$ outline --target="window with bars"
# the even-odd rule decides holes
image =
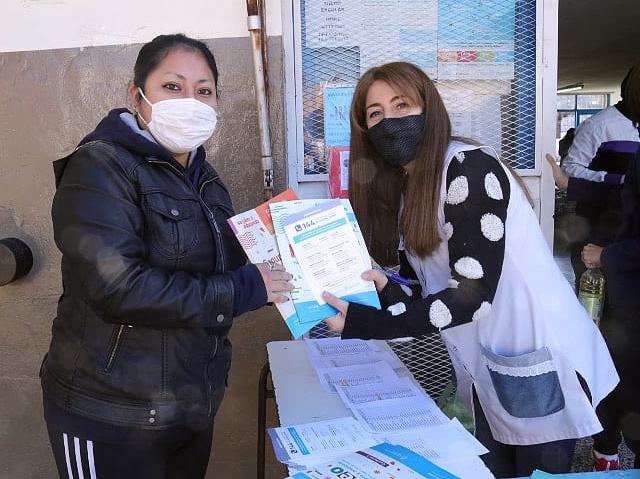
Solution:
[[[592,94],[560,94],[557,98],[557,108],[556,139],[558,140],[563,137],[570,128],[577,128],[581,122],[602,110],[610,106],[610,94]]]
[[[300,0],[296,4],[299,66],[301,114],[298,175],[301,181],[315,181],[328,172],[328,160],[332,148],[349,146],[348,124],[350,97],[346,94],[369,67],[396,60],[409,61],[419,65],[436,83],[451,116],[454,134],[469,137],[492,146],[516,169],[533,169],[535,164],[534,155],[536,101],[536,17],[535,0]]]
[[[407,61],[417,64],[435,81],[450,114],[454,134],[474,139],[492,147],[517,170],[535,169],[536,90],[536,0],[292,0],[294,57],[296,89],[295,94],[296,128],[297,178],[299,182],[331,181],[331,161],[335,151],[348,151],[350,96],[358,79],[368,68],[390,61]],[[391,342],[391,346],[430,395],[436,399],[452,379],[451,366],[445,346],[437,335]],[[308,334],[312,337],[330,336],[322,322]]]

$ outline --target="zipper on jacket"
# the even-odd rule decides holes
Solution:
[[[147,157],[147,161],[150,163],[154,164],[158,164],[165,165],[169,167],[174,170],[177,174],[184,178],[185,178],[185,176],[184,171],[182,171],[176,167],[176,166],[165,160],[160,160],[152,158]]]
[[[201,203],[208,212],[211,220],[211,223],[214,228],[216,247],[220,260],[220,264],[216,264],[216,272],[220,273],[225,271],[225,258],[224,249],[222,241],[222,234],[215,218],[213,212],[203,200],[203,190],[206,185],[213,182],[219,178],[219,176],[215,176],[204,181],[200,186],[198,192],[198,198]]]
[[[219,345],[218,343],[219,337],[210,330],[208,332],[213,341],[213,353],[209,359],[206,363],[205,368],[205,380],[207,385],[208,393],[208,416],[212,416],[212,409],[213,391],[210,377],[209,373],[211,364],[216,357]]]
[[[213,227],[214,239],[216,245],[217,255],[216,259],[220,258],[220,261],[216,261],[216,273],[221,273],[225,271],[225,258],[222,240],[222,234],[212,211],[204,201],[202,197],[204,187],[209,183],[214,182],[219,178],[218,174],[204,181],[196,191],[199,202],[206,210],[209,214],[210,219],[210,223]],[[160,160],[153,158],[146,158],[149,163],[168,166],[183,178],[184,181],[185,177],[185,172],[178,169],[176,166],[165,160]],[[194,186],[190,186],[194,189]]]
[[[129,327],[126,325],[120,325],[118,329],[114,343],[109,354],[107,363],[104,368],[104,372],[109,372],[113,364],[121,343],[125,332],[125,328]]]

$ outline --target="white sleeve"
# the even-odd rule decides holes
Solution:
[[[602,140],[602,129],[597,122],[586,120],[576,131],[576,135],[567,155],[562,162],[562,170],[569,176],[597,182],[603,182],[606,174],[606,171],[594,171],[587,168],[595,157]]]

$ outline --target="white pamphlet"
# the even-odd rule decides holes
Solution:
[[[360,364],[340,367],[320,368],[315,368],[321,383],[327,392],[336,393],[335,385],[339,384],[347,386],[376,383],[382,383],[396,380],[398,377],[393,368],[386,362],[380,361],[373,364]]]
[[[267,430],[272,440],[276,456],[281,462],[296,467],[308,467],[341,455],[374,445],[379,442],[370,434],[352,417],[341,418],[321,421],[285,427],[271,428]]]
[[[362,252],[357,236],[340,199],[325,202],[302,212],[288,216],[282,220],[282,225],[309,287],[317,302],[323,305],[322,292],[327,291],[339,297],[344,297],[368,292],[378,298],[373,282],[362,280],[361,274],[372,267],[370,257]]]
[[[354,386],[346,386],[339,384],[335,384],[335,388],[338,393],[347,407],[351,408],[357,405],[372,402],[382,401],[400,398],[422,398],[426,397],[424,390],[417,385],[410,377],[402,377],[395,380],[382,383],[376,383],[362,384]]]
[[[446,423],[450,420],[438,407],[436,403],[428,396],[420,398],[412,397],[408,398],[390,399],[383,401],[365,403],[352,406],[351,410],[356,418],[372,433],[389,433],[420,428],[426,426],[432,426]]]

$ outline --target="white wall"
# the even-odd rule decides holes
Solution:
[[[183,33],[198,38],[234,38],[248,36],[246,2],[241,0],[34,0],[2,0],[0,11],[0,52],[11,52],[78,47],[143,43],[162,33]],[[266,9],[267,35],[272,36],[281,36],[281,0],[264,0]]]

